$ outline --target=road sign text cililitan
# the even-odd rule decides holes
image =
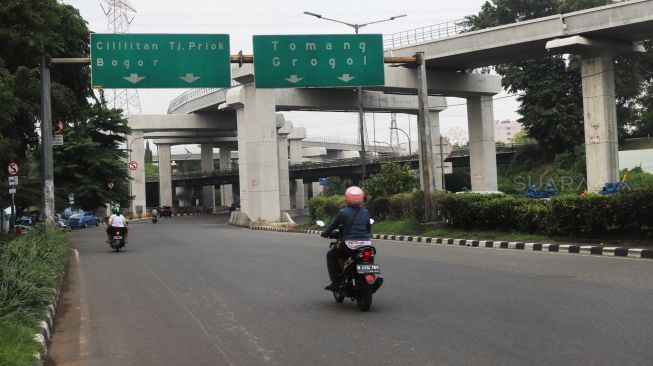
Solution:
[[[345,35],[267,35],[253,36],[254,54],[255,82],[257,88],[328,87],[384,85],[384,65],[382,43],[382,38],[381,34]]]
[[[91,67],[92,84],[94,88],[181,88],[226,87],[230,86],[231,76],[229,36],[224,34],[91,34]]]

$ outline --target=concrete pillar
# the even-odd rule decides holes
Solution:
[[[433,173],[435,186],[436,190],[444,190],[443,179],[443,169],[442,165],[447,156],[445,156],[445,151],[443,150],[441,155],[440,146],[440,140],[441,136],[440,132],[439,111],[430,111],[430,130],[433,159]]]
[[[309,199],[313,196],[310,195],[311,185],[310,183],[304,183],[303,186],[304,195],[305,199]]]
[[[128,147],[131,151],[129,153],[129,160],[137,162],[137,168],[134,170],[129,169],[130,183],[131,187],[130,192],[133,197],[129,210],[134,213],[144,213],[146,206],[145,178],[144,161],[145,150],[143,138],[144,134],[142,130],[133,130],[128,139]]]
[[[282,114],[277,114],[277,139],[278,147],[277,145],[279,169],[279,190],[280,210],[285,211],[290,209],[290,193],[289,170],[288,135],[292,130],[292,124],[290,121],[286,121]]]
[[[171,171],[171,144],[157,144],[159,179],[159,198],[161,206],[172,206],[173,202],[172,182]]]
[[[592,57],[583,57],[581,67],[583,100],[584,122],[584,130],[586,153],[587,187],[590,192],[598,192],[607,182],[615,182],[619,181],[618,134],[615,92],[614,69],[613,57],[609,55]]]
[[[288,135],[289,155],[289,164],[299,164],[303,162],[302,145],[302,141],[306,136],[306,129],[303,127],[294,127],[292,132]],[[296,179],[293,184],[294,186],[294,195],[291,196],[294,200],[294,209],[304,209],[307,195],[303,180],[304,179]]]
[[[231,170],[231,150],[225,146],[221,146],[219,154],[220,154],[220,171],[226,171]],[[233,186],[230,184],[221,185],[221,204],[224,206],[230,206],[234,202],[233,197]]]
[[[227,103],[237,109],[237,118],[241,211],[245,213],[251,221],[279,222],[281,218],[281,214],[279,198],[279,171],[276,123],[276,109],[274,95],[275,89],[258,89],[251,83],[238,88],[232,88],[227,96]]]
[[[201,144],[201,170],[208,172],[213,172],[214,168],[213,153],[213,146],[209,144]],[[202,186],[202,207],[207,208],[215,209],[215,187],[212,185]]]
[[[323,190],[323,186],[321,186],[319,182],[312,182],[312,187],[313,197],[317,196],[321,194]]]
[[[469,133],[470,171],[472,191],[498,191],[496,156],[496,149],[494,137],[494,124],[492,96],[488,95],[481,95],[467,98],[468,125]]]
[[[298,164],[302,162],[303,156],[303,152],[302,141],[298,139],[289,139],[289,156],[291,164]]]

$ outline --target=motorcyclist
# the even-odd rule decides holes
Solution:
[[[347,207],[341,209],[331,223],[321,234],[322,237],[328,237],[332,231],[341,226],[342,226],[342,241],[344,245],[332,247],[326,254],[328,271],[331,283],[324,290],[332,291],[337,290],[340,271],[338,259],[349,257],[358,247],[371,245],[370,236],[371,227],[369,217],[369,213],[366,208],[361,207],[364,201],[364,193],[362,189],[356,186],[350,186],[345,193],[345,200]]]
[[[156,208],[153,208],[151,212],[151,217],[154,218],[158,218],[158,212]]]
[[[113,213],[110,217],[108,221],[107,236],[107,242],[110,243],[111,239],[111,235],[113,231],[117,228],[123,228],[124,230],[125,243],[127,243],[128,233],[128,222],[127,218],[123,216],[118,207],[112,207],[112,213]]]

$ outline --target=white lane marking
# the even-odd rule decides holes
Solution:
[[[80,356],[85,356],[89,355],[88,348],[88,336],[90,333],[90,328],[88,312],[88,306],[85,305],[85,292],[82,280],[83,279],[80,255],[79,251],[77,249],[73,249],[75,255],[75,259],[77,267],[77,280],[79,292],[80,327],[79,344]]]

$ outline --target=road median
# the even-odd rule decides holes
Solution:
[[[529,251],[548,252],[594,256],[605,256],[640,259],[653,259],[653,250],[648,249],[621,247],[607,247],[590,245],[570,244],[525,242],[498,240],[485,240],[430,237],[409,235],[373,234],[371,239],[392,241],[399,242],[409,242],[440,245],[462,246],[476,248],[488,248],[514,250]],[[253,230],[262,230],[279,232],[300,233],[315,235],[319,235],[322,231],[295,227],[284,227],[265,224],[253,224],[249,226]]]

